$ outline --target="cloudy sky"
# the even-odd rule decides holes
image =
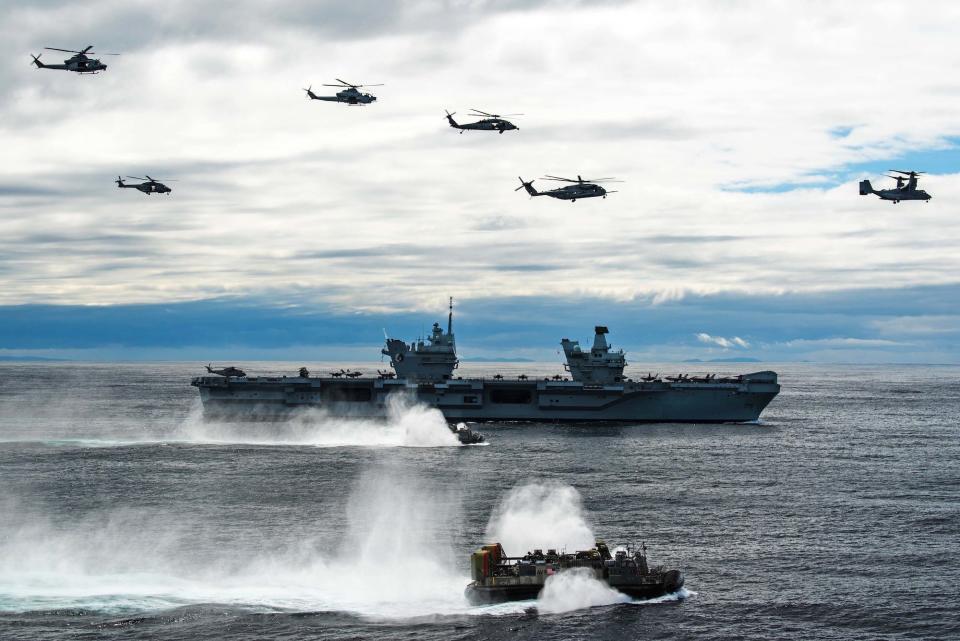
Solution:
[[[0,4],[0,83],[0,353],[75,357],[193,357],[229,352],[248,357],[334,356],[378,344],[384,325],[397,335],[430,324],[452,294],[458,301],[460,350],[487,356],[506,350],[551,355],[561,335],[588,340],[594,323],[610,324],[616,342],[649,359],[747,357],[773,360],[960,362],[960,44],[960,4],[953,2],[594,2],[550,1],[154,2],[91,0],[83,6],[53,0]],[[612,196],[573,204],[514,192],[520,181],[547,174],[621,177]],[[932,202],[891,204],[858,195],[857,181],[867,176],[879,186],[890,168],[925,170]],[[81,48],[89,44],[124,55],[105,58],[109,71],[92,77],[33,68],[29,56],[45,47]],[[379,84],[377,104],[363,108],[308,101],[301,89],[336,79]],[[446,125],[444,108],[462,114],[470,108],[521,113],[518,133],[457,132]],[[117,174],[177,178],[172,196],[148,196],[113,186]],[[58,52],[44,52],[44,62],[63,60]]]

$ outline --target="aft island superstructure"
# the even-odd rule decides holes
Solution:
[[[622,350],[613,352],[606,340],[607,327],[597,325],[592,348],[583,350],[577,341],[562,339],[568,376],[558,375],[547,378],[463,378],[453,376],[459,364],[452,325],[452,304],[446,331],[436,322],[428,338],[410,343],[388,337],[382,353],[390,358],[391,371],[382,372],[376,377],[363,377],[358,374],[313,377],[303,368],[298,376],[202,376],[193,379],[191,384],[199,389],[206,418],[237,420],[281,420],[304,408],[316,408],[334,416],[369,418],[386,417],[391,399],[396,397],[438,408],[449,421],[613,422],[746,422],[758,420],[762,411],[779,392],[776,372],[764,371],[729,377],[679,377],[668,380],[650,376],[638,381],[624,376],[626,361]]]

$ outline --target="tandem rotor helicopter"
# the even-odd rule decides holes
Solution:
[[[152,178],[147,175],[146,178],[127,176],[129,179],[145,181],[139,184],[125,184],[119,175],[116,181],[118,188],[125,189],[136,189],[145,194],[150,195],[154,193],[170,195],[172,189],[163,183],[157,180]]]
[[[350,105],[364,105],[373,103],[377,100],[376,96],[368,93],[361,93],[358,88],[376,86],[384,86],[380,84],[362,85],[349,83],[340,79],[336,79],[339,84],[324,84],[321,86],[332,87],[336,87],[343,90],[337,92],[335,96],[318,96],[312,92],[312,86],[304,90],[310,99],[315,100],[338,102],[346,103]]]
[[[576,203],[576,199],[598,197],[606,198],[607,193],[618,193],[612,190],[608,190],[596,183],[603,182],[623,182],[612,178],[604,178],[587,180],[578,175],[577,180],[548,175],[542,178],[548,180],[571,183],[565,186],[545,191],[539,191],[533,187],[533,180],[525,181],[520,177],[521,186],[513,191],[518,191],[523,187],[531,197],[540,196],[546,196],[562,200],[569,200]]]
[[[892,201],[893,205],[903,200],[921,200],[928,202],[932,197],[926,191],[917,188],[918,176],[925,172],[893,170],[888,171],[901,175],[893,176],[888,174],[887,177],[896,179],[898,185],[894,188],[874,190],[869,180],[861,180],[860,185],[860,195],[876,194],[882,200]],[[908,182],[905,186],[904,181]]]
[[[453,128],[459,129],[461,134],[466,130],[476,130],[497,131],[501,134],[508,130],[519,130],[519,128],[511,122],[505,119],[504,116],[519,116],[524,114],[506,114],[502,116],[498,114],[491,114],[475,109],[471,109],[470,117],[477,118],[481,118],[481,120],[470,123],[459,124],[452,117],[457,112],[446,111],[446,117],[450,126]]]
[[[42,54],[35,56],[31,55],[36,66],[41,69],[65,70],[83,74],[94,74],[107,69],[107,65],[103,63],[98,59],[89,58],[88,55],[108,55],[115,56],[121,54],[111,53],[97,54],[91,51],[94,45],[90,45],[81,51],[68,50],[57,48],[45,47],[47,50],[71,53],[76,54],[65,60],[63,64],[48,64],[42,63],[39,59]]]

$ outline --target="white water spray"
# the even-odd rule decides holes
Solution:
[[[534,548],[580,550],[592,548],[596,540],[593,532],[584,515],[582,499],[578,491],[570,486],[557,483],[531,483],[511,489],[495,508],[487,527],[485,540],[489,542],[500,542],[508,555],[521,555]]]
[[[198,400],[175,436],[177,440],[207,444],[238,443],[260,445],[302,445],[322,447],[441,447],[462,445],[449,428],[443,414],[437,409],[415,403],[398,395],[388,397],[387,420],[334,417],[319,409],[306,409],[295,414],[287,421],[271,423],[208,422],[203,419],[201,404]]]
[[[469,611],[462,590],[470,578],[455,569],[462,566],[450,543],[452,526],[460,521],[458,495],[395,465],[373,466],[356,481],[345,510],[345,527],[339,535],[326,526],[326,538],[301,540],[283,535],[283,530],[237,529],[224,531],[212,523],[193,520],[185,514],[174,517],[144,509],[89,513],[80,519],[52,520],[26,511],[10,500],[0,506],[18,515],[17,521],[0,524],[0,610],[17,611],[70,607],[117,613],[152,611],[198,603],[222,603],[253,610],[346,611],[374,618],[398,618]],[[329,544],[332,534],[340,543]]]
[[[573,568],[548,577],[543,589],[538,597],[536,608],[542,613],[560,613],[597,606],[632,602],[630,597],[612,588],[595,578],[593,571],[588,568]]]

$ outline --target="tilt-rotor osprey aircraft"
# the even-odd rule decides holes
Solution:
[[[145,181],[139,184],[125,184],[119,175],[116,181],[118,188],[131,188],[136,189],[148,195],[155,193],[164,194],[170,194],[172,190],[167,186],[161,182],[148,176],[144,178],[129,176],[126,178]]]
[[[446,117],[450,126],[454,128],[459,129],[461,134],[466,130],[476,130],[497,131],[501,134],[508,130],[518,130],[518,127],[503,117],[506,116],[519,116],[524,114],[507,114],[503,115],[495,114],[491,114],[475,109],[471,109],[470,117],[481,118],[481,120],[470,123],[459,124],[452,117],[456,112],[451,113],[447,110]]]
[[[897,188],[874,190],[869,180],[860,181],[860,195],[876,194],[881,200],[888,200],[895,204],[903,200],[922,200],[928,202],[932,197],[925,191],[917,188],[918,176],[924,172],[893,170],[888,170],[900,175],[896,176],[886,175],[897,180]],[[907,184],[903,185],[906,179]]]
[[[312,87],[304,89],[309,99],[316,100],[338,102],[346,103],[350,105],[364,105],[374,103],[378,99],[371,94],[360,92],[358,88],[372,86],[383,86],[382,84],[362,85],[348,83],[340,79],[336,79],[339,84],[325,84],[321,86],[342,88],[342,90],[337,92],[335,96],[318,96],[312,92]]]
[[[612,178],[591,179],[587,180],[578,175],[577,180],[547,175],[542,179],[571,183],[565,186],[545,191],[539,191],[533,187],[533,180],[527,182],[520,177],[521,186],[515,189],[516,192],[523,187],[531,197],[540,196],[547,196],[562,200],[569,200],[574,203],[579,198],[606,197],[607,194],[617,192],[608,190],[596,183],[603,182],[623,182]]]
[[[40,55],[34,56],[31,54],[34,64],[41,69],[67,70],[83,74],[94,74],[107,69],[107,65],[102,63],[99,59],[95,59],[89,58],[87,54],[92,55],[121,55],[116,53],[95,54],[91,50],[94,45],[90,45],[81,51],[77,51],[47,47],[44,49],[76,54],[65,60],[63,64],[48,64],[42,63],[39,59]]]

